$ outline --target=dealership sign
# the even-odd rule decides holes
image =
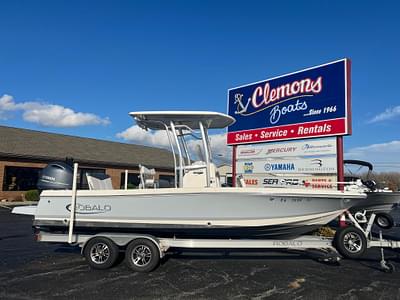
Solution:
[[[344,135],[351,133],[349,88],[350,72],[350,62],[347,58],[338,61],[258,82],[234,88],[228,91],[228,114],[236,119],[235,123],[228,128],[227,141],[230,145],[317,137]]]
[[[241,160],[275,158],[287,157],[325,155],[336,155],[336,139],[331,137],[323,139],[299,141],[282,143],[271,143],[254,146],[252,145],[247,145],[239,146],[236,153],[236,159]]]
[[[310,158],[302,159],[280,160],[259,159],[255,160],[237,161],[237,173],[240,174],[311,174],[332,174],[337,172],[337,161],[335,156],[327,156],[329,157]]]

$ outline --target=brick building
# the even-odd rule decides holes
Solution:
[[[144,146],[99,140],[16,128],[0,126],[0,199],[20,200],[25,191],[35,189],[39,171],[51,161],[65,161],[68,157],[79,163],[78,182],[78,188],[84,189],[88,188],[85,174],[88,172],[93,173],[104,173],[110,175],[114,189],[118,189],[124,186],[125,178],[125,170],[128,170],[128,187],[133,188],[139,184],[139,164],[156,169],[156,177],[173,182],[174,178],[172,153],[166,150]]]

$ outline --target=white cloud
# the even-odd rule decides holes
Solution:
[[[122,132],[116,134],[117,137],[130,142],[136,142],[140,144],[164,148],[169,148],[169,144],[168,137],[165,131],[146,131],[142,129],[139,126],[135,125],[127,129]]]
[[[352,159],[363,160],[371,162],[378,171],[400,171],[400,140],[395,140],[390,142],[378,144],[373,144],[366,146],[362,147],[358,147],[352,148],[345,152],[345,159]]]
[[[16,109],[15,106],[16,105],[14,101],[12,96],[6,94],[0,97],[0,111],[2,112],[7,111],[11,111]]]
[[[86,113],[76,112],[71,109],[62,106],[56,105],[40,105],[32,109],[26,110],[23,114],[23,119],[26,121],[40,124],[44,126],[67,127],[72,127],[88,125],[106,125],[110,123],[109,118],[101,118],[98,116],[91,113]]]
[[[384,112],[380,113],[372,118],[372,119],[367,122],[370,123],[374,123],[388,120],[393,119],[397,117],[400,117],[400,105],[395,107],[389,108],[387,108]]]
[[[169,150],[170,146],[166,132],[164,130],[156,131],[146,131],[142,129],[138,126],[134,125],[122,132],[116,134],[116,136],[126,141],[151,146],[165,148]],[[210,135],[211,150],[213,155],[213,160],[217,162],[230,162],[231,158],[231,148],[226,145],[226,134],[225,133],[221,134],[216,134]],[[194,154],[194,159],[199,159],[198,155],[198,148],[199,144],[202,148],[202,142],[199,140],[189,139],[187,142],[190,154]]]
[[[0,97],[0,118],[7,119],[7,112],[14,111],[21,111],[23,112],[22,116],[25,121],[39,124],[44,126],[65,127],[74,127],[88,125],[106,125],[110,123],[109,118],[102,118],[94,114],[90,113],[75,112],[74,110],[59,105],[36,102],[36,101],[16,103],[11,95],[4,95]]]

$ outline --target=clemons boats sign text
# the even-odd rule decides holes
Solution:
[[[228,114],[235,118],[236,122],[228,128],[227,141],[230,145],[306,138],[328,136],[346,135],[351,133],[350,110],[350,62],[347,58],[334,62],[278,77],[234,88],[228,91]]]

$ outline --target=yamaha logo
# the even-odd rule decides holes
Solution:
[[[291,171],[295,170],[295,164],[293,163],[267,163],[264,165],[264,169],[267,171]]]

